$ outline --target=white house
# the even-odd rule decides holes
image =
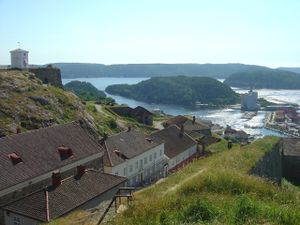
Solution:
[[[17,68],[21,69],[29,67],[28,66],[28,54],[29,52],[25,50],[19,48],[11,51],[10,50],[11,56],[11,68]]]
[[[162,130],[152,133],[151,136],[154,141],[161,141],[165,143],[164,148],[165,146],[165,155],[168,161],[167,165],[170,172],[175,171],[191,161],[197,157],[197,142],[190,136],[184,132],[184,126],[181,127],[181,129],[175,125],[170,125],[170,126]]]
[[[164,143],[154,141],[140,132],[130,130],[109,137],[102,143],[105,149],[104,158],[104,172],[126,177],[128,178],[127,185],[134,186],[138,186],[156,179],[165,175],[164,170],[165,161],[164,152]]]

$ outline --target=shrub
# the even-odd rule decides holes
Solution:
[[[259,213],[259,208],[255,201],[253,200],[246,195],[243,195],[239,197],[237,201],[237,206],[235,210],[235,223],[238,224],[244,224],[248,222],[252,219],[257,217]]]
[[[188,206],[183,212],[183,221],[186,222],[190,223],[202,221],[206,222],[211,221],[217,217],[218,213],[218,209],[210,203],[206,201],[202,200],[198,200],[188,205]]]

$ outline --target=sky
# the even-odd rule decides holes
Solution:
[[[300,67],[300,0],[294,0],[0,0],[0,65],[11,63],[9,51],[17,48],[20,41],[20,47],[29,51],[29,64],[44,64],[58,62],[74,62],[112,64],[146,63],[240,63],[262,65],[275,68],[281,66]]]

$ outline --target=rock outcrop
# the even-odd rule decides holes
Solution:
[[[52,85],[46,85],[32,73],[27,71],[11,70],[0,70],[0,137],[16,133],[18,131],[22,131],[41,128],[57,124],[61,124],[76,121],[87,126],[89,131],[96,132],[96,124],[93,117],[85,110],[85,106],[81,102],[77,96],[70,92],[67,92],[60,88]]]

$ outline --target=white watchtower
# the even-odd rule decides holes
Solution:
[[[17,68],[21,69],[29,67],[28,66],[28,54],[29,52],[25,50],[19,48],[11,51],[10,50],[11,56],[11,68]]]

